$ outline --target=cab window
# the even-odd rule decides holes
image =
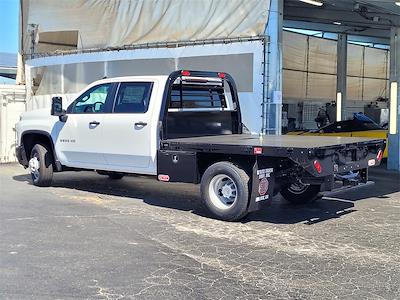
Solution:
[[[74,101],[72,105],[69,109],[71,113],[101,113],[105,111],[105,104],[108,96],[111,91],[112,83],[107,83],[92,87],[92,88],[85,92]]]
[[[113,113],[146,113],[148,109],[151,92],[153,83],[149,82],[126,82],[120,84],[115,102]]]

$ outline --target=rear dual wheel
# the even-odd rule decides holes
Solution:
[[[210,166],[203,174],[201,182],[201,192],[203,204],[213,216],[219,219],[229,221],[234,221],[239,220],[247,214],[249,201],[249,177],[245,171],[239,167],[229,162],[219,162]]]
[[[300,182],[296,182],[285,188],[280,191],[281,195],[288,201],[293,204],[298,205],[306,204],[315,201],[320,195],[320,185],[312,185],[304,184]]]

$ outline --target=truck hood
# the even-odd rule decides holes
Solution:
[[[51,116],[50,112],[50,108],[45,108],[43,109],[34,110],[26,112],[25,112],[21,114],[21,120],[41,119],[47,118]]]

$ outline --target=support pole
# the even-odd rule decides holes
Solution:
[[[388,141],[389,152],[388,163],[388,170],[396,170],[400,171],[400,27],[391,29],[391,37],[390,60],[390,85],[389,83],[390,91],[390,117]]]
[[[282,45],[283,23],[283,0],[271,0],[268,22],[266,33],[269,37],[269,45],[265,48],[269,50],[266,54],[266,59],[265,63],[267,64],[264,83],[264,92],[262,106],[262,117],[263,121],[261,133],[264,134],[272,134],[277,135],[281,134],[282,108],[282,56]]]
[[[346,119],[346,111],[347,89],[347,54],[348,38],[346,33],[342,33],[338,35],[337,52],[337,78],[336,109],[337,107],[336,121],[340,121]]]

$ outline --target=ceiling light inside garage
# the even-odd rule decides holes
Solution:
[[[399,6],[400,6],[400,1],[396,1],[395,4]]]
[[[310,4],[317,6],[322,6],[323,4],[322,2],[313,0],[299,0],[302,2]]]

